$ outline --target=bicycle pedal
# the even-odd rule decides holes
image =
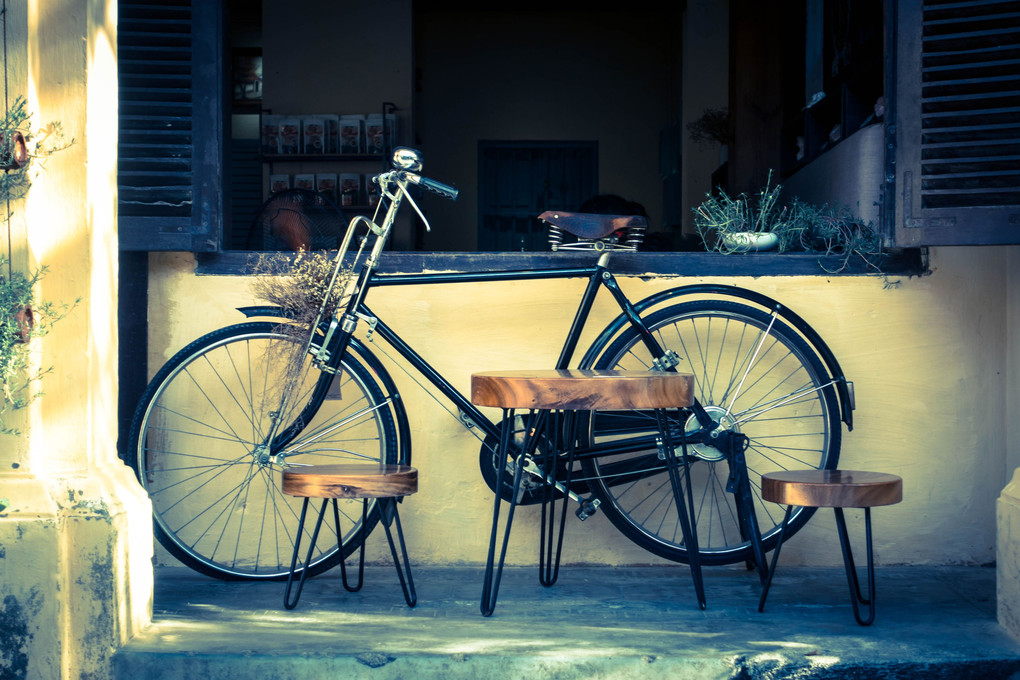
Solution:
[[[596,513],[601,501],[597,499],[586,499],[582,501],[575,513],[579,520],[584,521]]]

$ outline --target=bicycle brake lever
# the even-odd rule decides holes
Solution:
[[[398,186],[405,199],[407,199],[424,224],[427,232],[431,231],[429,223],[427,219],[411,196],[409,192],[407,192],[403,184],[398,184]]]

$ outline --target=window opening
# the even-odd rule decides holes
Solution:
[[[598,179],[597,141],[565,142],[517,142],[483,141],[479,145],[479,249],[486,251],[548,251],[546,232],[535,216],[546,210],[578,210],[582,203],[597,193]]]

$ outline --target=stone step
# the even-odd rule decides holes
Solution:
[[[877,571],[877,617],[870,627],[857,626],[852,616],[844,569],[779,567],[764,613],[757,612],[759,586],[755,573],[734,567],[705,568],[707,611],[698,610],[686,565],[641,567],[563,567],[557,584],[547,589],[538,584],[537,567],[506,569],[495,614],[489,620],[480,616],[481,567],[417,567],[414,573],[420,603],[412,610],[405,605],[391,565],[370,565],[362,592],[347,593],[340,586],[338,569],[308,581],[296,610],[283,610],[283,583],[221,582],[181,569],[157,569],[153,625],[114,655],[114,678],[121,680],[272,678],[278,680],[343,677],[380,679],[617,678],[631,680],[769,678],[1007,678],[1020,671],[1020,645],[996,624],[994,567],[879,567]]]

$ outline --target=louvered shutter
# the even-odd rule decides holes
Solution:
[[[118,46],[120,113],[119,152],[119,233],[122,250],[162,250],[207,251],[218,249],[223,218],[223,117],[222,0],[123,0],[119,1]]]
[[[1020,7],[1015,0],[897,0],[895,108],[895,238],[897,246],[1020,243]]]

